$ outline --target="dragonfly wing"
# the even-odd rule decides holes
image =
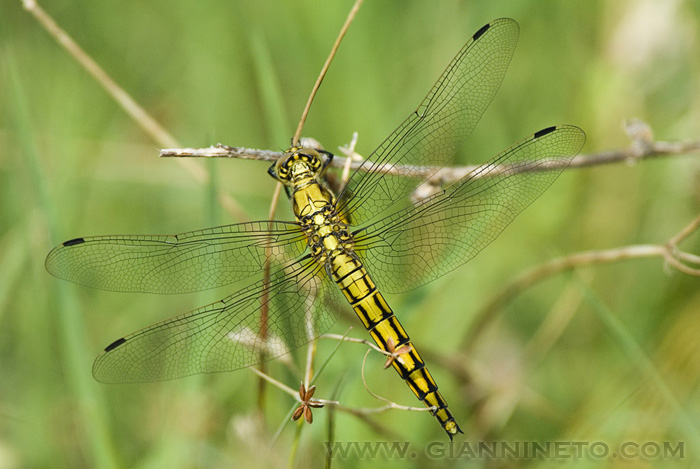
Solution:
[[[471,133],[500,86],[514,51],[519,33],[519,25],[513,19],[499,19],[482,27],[461,50],[452,61],[418,108],[378,147],[352,176],[344,192],[339,199],[338,212],[357,226],[381,218],[390,207],[394,211],[410,202],[408,196],[419,182],[429,177],[452,158],[466,138]],[[386,174],[386,169],[392,165],[402,165],[402,175]],[[430,167],[428,172],[422,171],[417,165]]]
[[[560,126],[545,129],[516,144],[442,191],[388,217],[357,231],[355,235],[356,249],[363,258],[378,285],[390,292],[407,291],[437,278],[470,260],[499,235],[510,222],[548,188],[580,150],[585,141],[585,133],[575,126]]]
[[[53,275],[87,286],[116,291],[163,293],[180,293],[208,289],[242,280],[262,271],[267,255],[273,261],[283,262],[298,257],[306,248],[306,242],[298,224],[294,223],[260,221],[229,225],[167,236],[103,236],[79,238],[65,242],[52,250],[46,260],[46,268]]]
[[[95,361],[92,372],[96,380],[103,382],[139,382],[165,380],[200,373],[227,371],[249,366],[280,356],[312,340],[330,328],[335,321],[340,302],[339,293],[317,263],[309,255],[272,273],[268,282],[258,281],[220,301],[158,323],[115,341]],[[261,311],[266,308],[267,319],[263,321]]]

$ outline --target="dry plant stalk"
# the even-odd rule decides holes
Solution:
[[[568,164],[567,168],[581,168],[621,162],[634,163],[651,158],[677,156],[688,154],[700,154],[700,139],[693,139],[682,141],[655,141],[649,125],[637,119],[633,119],[624,123],[625,132],[630,139],[630,145],[626,148],[587,154],[579,154]],[[208,148],[179,148],[163,149],[159,152],[161,157],[231,158],[250,159],[273,162],[282,156],[282,152],[228,146],[219,144]],[[445,186],[461,179],[476,169],[477,165],[442,167],[425,183],[432,186]],[[433,173],[435,168],[413,166],[409,168],[398,165],[385,165],[376,170],[384,174],[395,175],[410,175],[414,177],[426,176]],[[353,158],[335,156],[330,166],[351,170],[363,169],[364,158],[353,151],[357,140],[354,136],[351,145]],[[488,176],[496,176],[510,168],[504,167],[499,171],[491,171]]]

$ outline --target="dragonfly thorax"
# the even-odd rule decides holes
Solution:
[[[307,215],[298,218],[302,228],[307,237],[307,243],[312,254],[318,263],[324,264],[329,260],[340,254],[349,254],[353,247],[354,241],[347,224],[343,222],[332,204],[328,204],[319,210]]]
[[[324,172],[334,157],[330,152],[305,147],[291,147],[268,171],[273,177],[287,186],[292,203],[292,209],[306,236],[308,245],[312,255],[319,263],[324,264],[329,260],[340,254],[346,254],[351,251],[354,243],[347,224],[342,220],[335,207],[335,196],[323,181]]]

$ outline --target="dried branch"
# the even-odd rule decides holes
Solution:
[[[67,32],[60,27],[46,11],[41,8],[35,0],[23,0],[23,6],[56,41],[60,45],[86,70],[105,91],[146,134],[159,146],[180,146],[178,142],[159,122],[131,97],[129,93],[116,83],[104,69],[77,44]],[[216,195],[224,209],[237,219],[243,221],[248,218],[245,213],[227,191],[219,190]],[[208,171],[200,165],[193,161],[181,160],[180,163],[183,167],[197,183],[203,185],[209,183],[210,175]]]
[[[579,168],[621,162],[634,162],[650,158],[693,153],[700,153],[700,139],[681,141],[654,141],[652,132],[648,124],[636,119],[625,122],[625,130],[631,142],[628,148],[591,154],[579,154],[566,167],[571,168]],[[271,151],[229,146],[220,144],[207,148],[192,148],[164,149],[160,151],[160,157],[200,157],[252,159],[272,162],[277,160],[284,153]],[[383,174],[396,175],[410,175],[414,177],[431,177],[427,184],[439,186],[449,184],[462,178],[476,169],[478,165],[473,165],[442,168],[436,171],[435,167],[423,167],[386,164],[375,169]],[[352,162],[347,157],[335,156],[330,166],[339,168],[348,167],[355,170],[365,170],[368,166],[362,167],[363,158],[353,152]],[[489,178],[511,169],[505,165],[500,171],[495,170],[488,173]],[[544,169],[540,166],[529,170]],[[545,169],[552,169],[551,165]]]
[[[158,144],[167,146],[178,145],[177,140],[104,71],[72,38],[69,34],[58,25],[48,13],[39,6],[35,0],[23,0],[24,9],[32,14],[45,29],[103,88],[126,113]],[[208,178],[203,174],[196,175],[204,181]]]
[[[511,282],[490,302],[478,313],[473,325],[463,338],[461,342],[464,348],[474,343],[474,339],[496,313],[500,309],[523,291],[538,282],[552,275],[584,266],[610,263],[630,259],[635,259],[651,257],[661,257],[667,265],[688,275],[700,276],[700,256],[682,251],[678,249],[678,244],[690,235],[700,229],[700,215],[678,233],[669,239],[666,243],[655,245],[651,244],[627,246],[605,250],[588,251],[574,254],[554,259],[526,271],[517,277]]]

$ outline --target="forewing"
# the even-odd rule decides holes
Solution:
[[[580,150],[585,141],[585,133],[575,126],[558,126],[542,130],[501,153],[443,191],[356,232],[356,250],[364,260],[370,273],[380,287],[390,292],[406,291],[426,283],[452,270],[473,258],[499,235],[510,222],[548,188]]]
[[[46,260],[46,269],[57,277],[92,287],[116,291],[160,293],[178,293],[202,290],[229,284],[262,272],[267,255],[272,262],[283,262],[297,257],[304,252],[307,243],[297,223],[261,221],[230,225],[167,236],[100,236],[74,239],[59,245],[50,252]]]
[[[387,209],[391,208],[395,211],[409,203],[408,196],[416,186],[418,176],[422,180],[427,178],[450,160],[473,129],[493,98],[502,81],[516,45],[519,32],[519,25],[512,19],[499,19],[481,28],[455,57],[415,112],[408,117],[368,158],[359,170],[353,174],[344,193],[340,198],[338,209],[342,216],[356,225],[375,220],[385,215]],[[402,165],[402,175],[384,174],[391,165]],[[429,167],[428,173],[416,166]]]
[[[312,340],[330,328],[335,321],[335,313],[340,306],[340,294],[316,262],[310,256],[273,272],[268,282],[258,281],[220,301],[158,323],[115,341],[95,361],[92,372],[96,380],[103,382],[136,382],[166,380],[194,374],[227,371],[253,365],[282,355]],[[263,320],[264,308],[268,319]]]

